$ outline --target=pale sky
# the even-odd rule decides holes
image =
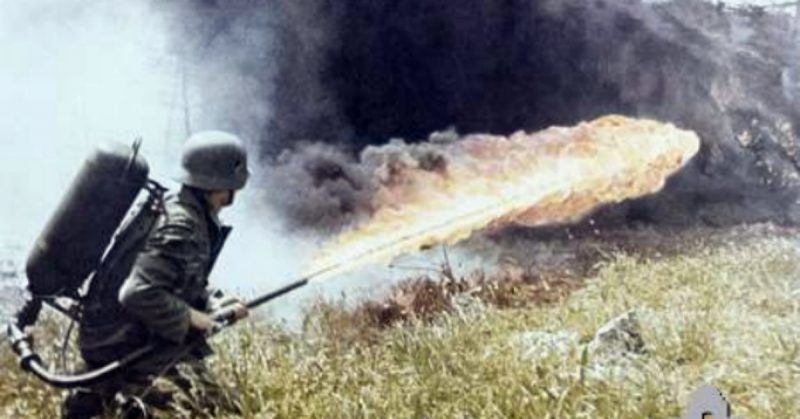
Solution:
[[[786,3],[792,0],[723,0],[723,2],[729,5],[766,5],[781,4]],[[719,0],[705,0],[716,4]],[[668,0],[649,0],[655,2],[662,2]]]
[[[99,141],[113,140],[129,143],[137,136],[143,136],[145,151],[152,156],[164,155],[165,138],[183,134],[174,111],[177,62],[165,53],[167,47],[163,21],[147,9],[146,2],[109,3],[96,0],[88,1],[33,0],[6,4],[0,14],[0,52],[3,58],[0,75],[0,131],[3,137],[0,143],[0,188],[15,204],[0,207],[0,234],[16,233],[28,236],[39,228],[88,151]],[[164,162],[154,158],[150,165],[157,171],[166,170]]]

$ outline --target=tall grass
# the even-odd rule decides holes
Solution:
[[[291,330],[264,322],[251,322],[217,340],[213,367],[225,386],[240,393],[244,418],[281,417],[367,418],[580,417],[663,418],[681,416],[691,393],[703,382],[712,382],[729,398],[735,415],[742,417],[800,417],[800,267],[796,243],[786,238],[759,237],[709,243],[668,254],[611,253],[576,290],[572,279],[553,279],[547,287],[531,279],[510,278],[473,280],[466,286],[456,278],[446,278],[438,288],[435,281],[416,280],[384,302],[375,302],[353,310],[322,303],[311,310],[302,330]],[[5,349],[1,358],[7,372],[0,381],[0,404],[9,417],[45,417],[55,415],[58,395],[18,373]],[[586,347],[597,329],[613,317],[636,309],[646,346],[645,354],[601,362]],[[528,331],[574,332],[578,339],[565,341],[566,350],[531,355],[516,337]],[[416,305],[407,302],[416,289],[429,293]],[[456,302],[465,294],[472,295],[463,303]]]
[[[332,307],[316,312],[314,325],[301,332],[248,328],[221,344],[217,369],[229,384],[243,392],[247,417],[595,417],[680,417],[691,392],[704,382],[714,383],[727,395],[736,414],[748,417],[800,417],[800,317],[798,310],[800,288],[797,244],[785,239],[760,239],[700,247],[689,253],[646,259],[627,254],[616,254],[565,301],[500,307],[487,303],[478,315],[449,311],[435,317],[412,317],[377,331],[374,323],[368,340],[348,339],[354,327],[363,330],[365,323],[340,321]],[[621,360],[616,368],[598,368],[582,345],[608,320],[629,310],[638,310],[647,352],[638,358]],[[523,350],[513,343],[517,333],[531,331],[575,331],[580,338],[564,356],[522,357]]]

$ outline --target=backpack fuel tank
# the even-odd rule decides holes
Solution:
[[[83,282],[98,266],[115,232],[139,193],[147,182],[149,169],[147,162],[138,153],[138,144],[130,147],[117,143],[110,143],[97,148],[86,160],[29,254],[26,267],[29,291],[36,296],[68,295],[80,286]]]

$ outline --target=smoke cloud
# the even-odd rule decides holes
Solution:
[[[620,219],[670,224],[724,224],[770,220],[783,223],[798,222],[797,129],[797,63],[791,16],[754,9],[734,9],[700,1],[686,0],[655,3],[632,1],[525,0],[505,2],[478,0],[434,4],[424,1],[329,2],[308,0],[301,2],[267,2],[281,19],[274,29],[276,48],[275,88],[271,95],[273,113],[260,142],[266,151],[296,147],[296,140],[314,139],[331,144],[346,144],[351,151],[399,137],[411,143],[425,139],[430,132],[451,128],[462,133],[489,133],[506,135],[517,130],[535,131],[553,125],[572,125],[610,112],[670,121],[699,133],[704,142],[701,154],[661,195],[627,204]],[[292,220],[305,192],[282,212]],[[338,196],[337,188],[313,193]],[[350,165],[340,169],[345,172],[361,170]],[[313,222],[311,228],[328,228]],[[335,204],[326,211],[337,212]],[[301,225],[308,218],[294,220]]]

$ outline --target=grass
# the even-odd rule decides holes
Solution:
[[[267,323],[248,323],[217,341],[213,367],[225,386],[240,392],[245,417],[404,418],[543,417],[631,417],[680,417],[691,393],[703,382],[713,382],[728,398],[737,417],[800,417],[800,288],[797,243],[784,237],[737,237],[733,240],[708,241],[666,254],[611,253],[577,287],[570,278],[547,278],[547,287],[539,279],[522,276],[486,278],[478,274],[466,280],[450,276],[409,281],[385,301],[366,304],[353,311],[331,302],[312,307],[302,330],[289,330]],[[59,395],[17,372],[5,347],[0,356],[6,372],[0,382],[0,414],[9,417],[44,417],[56,415]],[[637,310],[646,347],[644,355],[599,364],[585,345],[605,322],[629,310]],[[579,339],[567,342],[565,352],[528,355],[515,338],[528,331],[573,331]],[[472,295],[462,303],[452,303],[465,294]]]

